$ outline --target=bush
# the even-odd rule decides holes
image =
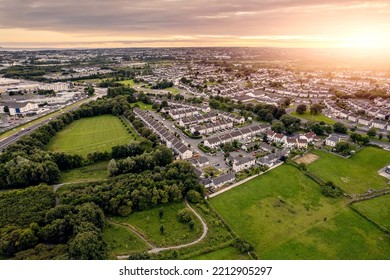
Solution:
[[[192,219],[192,214],[191,210],[190,210],[186,208],[185,209],[179,210],[177,216],[178,221],[181,223],[189,223]]]
[[[187,194],[186,196],[187,200],[193,203],[198,203],[202,201],[202,197],[200,193],[194,190],[190,190]]]
[[[128,258],[128,260],[149,260],[151,259],[150,255],[146,252],[137,252],[130,254]]]
[[[341,189],[338,187],[332,182],[329,181],[325,183],[326,184],[321,186],[321,191],[325,196],[334,198],[341,197],[343,193]]]
[[[254,250],[254,246],[250,243],[241,238],[236,238],[234,243],[234,247],[242,253],[246,253],[250,252]]]

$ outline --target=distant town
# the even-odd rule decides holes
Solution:
[[[263,186],[270,186],[287,176],[279,195],[270,195],[274,201],[259,207],[285,208],[290,214],[315,215],[322,206],[303,195],[297,198],[303,205],[292,206],[296,201],[288,202],[291,194],[287,191],[289,182],[311,189],[312,184],[319,187],[312,193],[319,193],[328,199],[345,199],[345,205],[358,205],[362,201],[389,194],[390,168],[390,70],[352,67],[330,63],[310,65],[301,51],[266,48],[136,48],[132,49],[103,49],[14,51],[0,50],[0,145],[1,157],[0,187],[6,189],[27,187],[45,183],[60,193],[55,205],[93,202],[107,215],[127,217],[133,212],[154,209],[157,205],[181,201],[197,203],[206,198],[236,229],[240,227],[221,201],[234,188],[258,186],[270,176],[275,178]],[[207,210],[197,205],[193,215],[201,211],[208,221],[187,218],[191,232],[182,235],[189,238],[184,245],[174,240],[159,243],[136,227],[127,227],[147,243],[143,248],[150,255],[161,251],[176,252],[160,258],[178,258],[177,250],[200,243],[207,231],[206,223],[225,225],[216,215],[210,218]],[[249,259],[256,259],[263,248],[256,248],[242,240],[227,226],[222,226],[225,246],[240,247],[241,253],[249,253]],[[109,244],[109,258],[143,258],[135,247],[123,251],[116,248],[109,232],[102,238]],[[60,248],[62,253],[69,251],[69,258],[107,258],[107,250],[102,248],[101,255],[81,255],[70,248]],[[108,221],[111,227],[122,227],[130,221],[119,218]],[[325,210],[312,223],[326,222],[331,211]],[[47,245],[54,240],[48,232],[36,237]],[[52,221],[49,217],[39,220],[43,233]],[[344,175],[337,171],[353,172],[355,164],[364,173]],[[374,221],[374,225],[387,234],[390,228]],[[23,249],[14,247],[12,253],[0,253],[10,258]],[[167,234],[167,225],[159,225],[160,235]],[[76,230],[61,243],[73,242]],[[283,218],[269,219],[279,228]],[[183,249],[183,259],[196,256]],[[198,248],[199,256],[210,249],[206,246],[204,251]],[[331,200],[324,200],[323,205],[332,205]],[[263,209],[265,218],[272,214]],[[159,210],[161,224],[164,210]],[[95,224],[100,235],[103,228]],[[365,167],[380,157],[373,166]],[[201,231],[203,237],[195,242]],[[71,215],[78,215],[78,207]]]

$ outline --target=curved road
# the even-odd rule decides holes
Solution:
[[[148,253],[156,253],[167,250],[178,249],[191,246],[196,244],[203,240],[206,236],[208,231],[208,227],[206,223],[200,215],[191,207],[187,201],[186,200],[186,205],[195,215],[201,222],[203,227],[203,232],[201,236],[196,240],[192,242],[185,244],[173,246],[165,247],[156,247],[148,241],[138,232],[132,227],[130,225],[128,228],[148,244],[148,245],[153,248],[149,250]],[[116,257],[119,259],[126,259],[130,256],[128,255],[121,255]],[[118,224],[122,226],[124,225],[120,224]]]

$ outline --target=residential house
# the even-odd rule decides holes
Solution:
[[[230,172],[225,174],[219,176],[219,177],[213,179],[212,182],[212,186],[216,188],[219,188],[227,184],[231,183],[235,181],[235,174],[234,172]]]
[[[340,142],[340,138],[339,137],[334,135],[330,135],[329,137],[325,139],[325,145],[332,147],[335,147],[338,142]]]
[[[253,157],[236,157],[233,161],[233,166],[232,168],[234,172],[238,172],[251,167],[255,165],[256,163],[256,159]]]

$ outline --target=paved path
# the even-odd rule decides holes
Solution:
[[[169,250],[178,249],[191,246],[196,244],[202,241],[206,236],[208,231],[208,227],[206,223],[200,215],[191,207],[187,201],[186,200],[186,205],[195,215],[200,221],[202,223],[203,231],[202,235],[196,240],[192,242],[185,244],[173,246],[165,247],[157,247],[143,237],[135,228],[130,225],[127,225],[128,228],[143,240],[144,240],[147,245],[152,248],[147,252],[150,253],[157,253],[162,251]],[[126,259],[130,256],[128,255],[121,255],[116,257],[119,259]],[[109,221],[113,224],[115,222]],[[117,224],[123,226],[125,225],[119,224]]]

